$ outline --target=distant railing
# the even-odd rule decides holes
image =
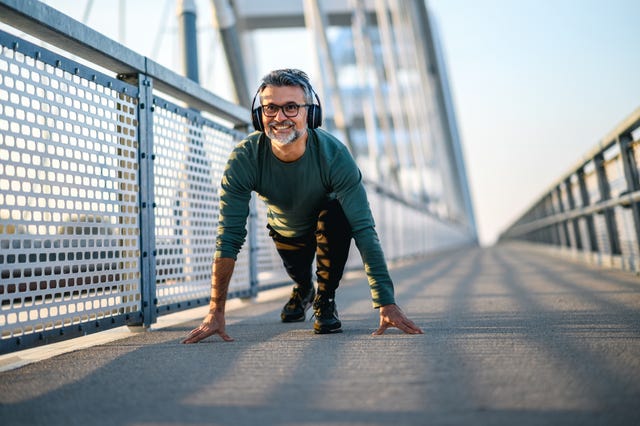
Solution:
[[[563,177],[557,181],[512,225],[501,234],[499,241],[522,240],[557,249],[596,264],[635,271],[640,271],[640,184],[638,162],[640,158],[640,108],[627,118],[586,155]]]
[[[210,93],[190,81],[137,54],[47,6],[33,0],[0,0],[0,20],[5,23],[0,39],[0,354],[119,326],[154,324],[158,316],[209,303],[211,264],[218,218],[218,186],[229,152],[248,130],[249,111]],[[437,218],[423,207],[409,204],[378,185],[367,183],[369,197],[386,255],[391,261],[473,242],[471,235],[463,226]],[[249,221],[247,243],[239,255],[229,297],[253,297],[261,290],[289,283],[279,258],[266,232],[264,206],[253,201]],[[360,265],[359,257],[352,256],[349,266]]]

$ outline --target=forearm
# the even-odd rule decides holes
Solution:
[[[213,263],[212,270],[211,295],[210,304],[210,313],[219,312],[224,313],[229,285],[236,261],[232,258],[215,258]]]
[[[385,258],[376,233],[371,229],[360,231],[354,235],[356,243],[361,255],[367,275],[370,287],[373,305],[376,308],[395,303],[393,284],[388,271]]]

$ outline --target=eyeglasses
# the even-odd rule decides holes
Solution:
[[[300,107],[308,107],[312,105],[305,104],[288,103],[282,106],[274,104],[268,104],[262,106],[262,111],[265,116],[270,117],[276,117],[281,108],[286,117],[291,118],[295,117],[298,115]]]

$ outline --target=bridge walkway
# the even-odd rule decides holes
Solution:
[[[196,345],[182,345],[179,340],[198,323],[197,319],[69,353],[0,373],[0,418],[3,425],[334,425],[530,425],[551,424],[574,425],[640,425],[640,282],[637,276],[629,273],[597,269],[541,254],[521,245],[500,245],[441,254],[393,268],[398,303],[425,330],[425,335],[411,336],[392,330],[377,338],[370,335],[377,325],[377,312],[371,308],[366,280],[362,274],[350,274],[340,288],[337,300],[345,332],[335,335],[313,335],[311,322],[283,324],[278,321],[279,311],[287,296],[285,288],[258,302],[243,304],[229,311],[227,332],[237,340],[229,344],[213,338]]]

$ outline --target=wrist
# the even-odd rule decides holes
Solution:
[[[219,300],[211,299],[209,306],[209,313],[224,313],[225,309],[225,302]]]

